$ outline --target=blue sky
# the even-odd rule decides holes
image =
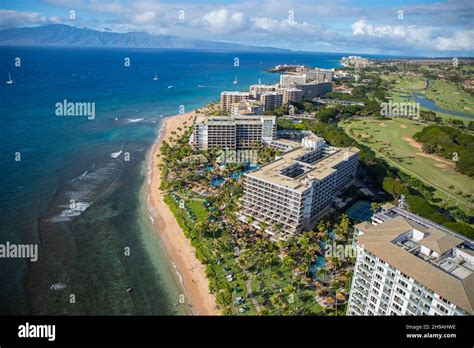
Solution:
[[[157,35],[174,35],[182,37],[224,41],[260,46],[270,46],[297,50],[314,51],[445,56],[474,56],[474,0],[468,0],[260,0],[220,0],[207,1],[187,0],[111,0],[107,1],[97,0],[1,0],[0,5],[0,28],[31,26],[60,23],[102,30],[106,28],[119,32],[142,31]],[[70,19],[70,11],[75,11],[75,19]]]

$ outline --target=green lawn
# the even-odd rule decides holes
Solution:
[[[208,217],[208,212],[206,208],[205,208],[203,204],[203,200],[197,199],[191,199],[187,201],[186,200],[186,204],[191,210],[195,215],[197,219],[203,223],[207,221]]]
[[[426,84],[424,77],[410,76],[401,76],[383,75],[382,78],[390,82],[394,82],[395,84],[394,88],[396,89],[403,90],[409,92],[418,92],[424,89]]]
[[[474,194],[474,179],[454,171],[452,162],[441,158],[437,160],[424,156],[422,151],[409,143],[414,134],[421,130],[425,126],[420,123],[406,119],[387,120],[383,121],[371,119],[354,119],[339,123],[349,135],[359,142],[370,147],[380,156],[384,158],[392,165],[423,182],[427,185],[436,188],[435,197],[440,198],[444,201],[448,200],[448,205],[457,205],[467,213],[472,214],[474,210],[472,203],[457,192],[461,190],[463,195]],[[449,187],[454,185],[454,189]]]
[[[281,268],[273,267],[271,271],[269,268],[261,270],[262,280],[252,279],[251,284],[253,292],[260,304],[266,299],[264,306],[270,311],[269,315],[278,315],[278,309],[274,307],[268,299],[272,296],[275,295],[279,296],[281,300],[289,306],[295,308],[303,309],[312,314],[317,314],[323,310],[321,306],[320,306],[315,299],[316,291],[312,289],[304,289],[301,285],[299,290],[291,296],[291,294],[284,290],[287,285],[292,283],[292,273],[290,269],[285,267]]]
[[[425,84],[425,79],[421,77],[407,76],[382,75],[382,79],[395,83],[394,87],[388,91],[389,97],[395,102],[407,102],[407,99],[400,96],[404,94],[417,93],[425,94],[426,97],[436,102],[437,106],[449,110],[466,113],[474,114],[474,97],[463,91],[456,84],[445,81],[439,80],[432,81],[432,89],[424,90]],[[447,114],[442,112],[436,111],[436,115],[444,119],[458,119],[466,122],[473,119],[467,117]],[[422,111],[430,111],[432,110],[421,106]]]
[[[445,109],[454,111],[459,112],[468,113],[474,115],[474,97],[469,94],[461,89],[454,83],[446,81],[438,80],[432,81],[432,87],[426,91],[425,95],[428,98],[435,101],[438,106]]]

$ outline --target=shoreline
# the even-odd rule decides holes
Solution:
[[[171,132],[183,133],[177,130],[178,126],[184,129],[184,123],[191,124],[195,115],[195,111],[187,113],[170,116],[163,121],[158,137],[147,155],[147,194],[146,203],[151,222],[157,234],[163,242],[170,261],[170,271],[172,267],[175,273],[172,277],[179,279],[180,287],[184,289],[185,302],[192,315],[219,315],[220,311],[216,309],[216,303],[214,295],[210,293],[204,265],[196,258],[194,249],[190,241],[185,235],[168,206],[164,201],[164,192],[159,190],[161,179],[161,171],[158,166],[161,162],[161,158],[157,157],[161,144],[172,136]]]

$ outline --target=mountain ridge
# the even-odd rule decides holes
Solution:
[[[270,47],[263,47],[238,44],[217,41],[213,41],[194,39],[190,39],[167,35],[154,35],[144,32],[132,32],[120,33],[107,30],[101,31],[88,28],[83,28],[62,24],[53,24],[35,27],[10,28],[0,30],[0,45],[5,46],[41,46],[70,47],[135,48],[162,49],[201,49],[235,51],[257,51],[288,52],[288,50]]]

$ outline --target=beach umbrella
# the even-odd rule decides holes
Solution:
[[[326,297],[325,300],[328,304],[332,305],[335,304],[335,300],[331,297]]]

